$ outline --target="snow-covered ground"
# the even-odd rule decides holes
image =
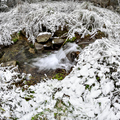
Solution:
[[[11,119],[28,120],[33,120],[36,118],[46,118],[49,120],[60,119],[58,118],[69,120],[120,120],[120,15],[109,10],[101,8],[96,7],[89,3],[84,2],[83,4],[68,2],[70,3],[62,2],[57,2],[53,3],[44,3],[19,6],[13,9],[7,13],[0,13],[0,44],[11,44],[10,39],[10,34],[21,29],[25,28],[30,40],[34,42],[34,38],[39,34],[40,26],[43,24],[54,33],[57,27],[67,25],[69,28],[68,37],[72,37],[76,31],[80,34],[84,35],[91,34],[95,34],[99,30],[105,32],[108,36],[108,38],[104,38],[96,40],[96,41],[88,46],[80,53],[77,65],[73,69],[70,74],[61,81],[50,79],[52,80],[46,78],[46,82],[41,82],[36,85],[32,86],[15,87],[14,82],[23,79],[27,75],[16,72],[17,67],[0,67],[0,119],[13,120]],[[91,26],[92,28],[89,32],[88,28]]]

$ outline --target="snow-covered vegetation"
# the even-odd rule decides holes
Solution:
[[[33,86],[24,85],[23,87],[16,87],[14,83],[25,79],[28,75],[21,74],[12,66],[8,67],[4,67],[0,66],[0,119],[12,120],[16,119],[23,120],[31,120],[42,119],[42,118],[50,120],[59,119],[63,120],[64,118],[67,120],[119,120],[120,118],[120,77],[120,15],[111,11],[106,9],[100,8],[94,6],[88,2],[79,3],[67,2],[60,2],[48,3],[42,2],[38,4],[26,4],[20,5],[10,11],[6,13],[0,13],[0,44],[8,45],[12,43],[10,35],[15,32],[18,32],[24,28],[26,32],[26,37],[28,37],[34,44],[36,36],[40,33],[43,24],[48,30],[49,30],[53,33],[61,26],[61,30],[66,26],[68,29],[68,38],[73,37],[75,32],[83,36],[90,34],[93,38],[96,33],[99,30],[103,32],[107,35],[107,38],[98,39],[93,43],[88,46],[79,54],[78,63],[74,67],[70,74],[61,81],[46,78],[44,81]]]
[[[14,9],[6,13],[0,13],[0,44],[3,44],[8,45],[12,43],[11,41],[11,37],[10,35],[15,32],[18,32],[23,29],[26,31],[26,37],[28,37],[30,41],[35,42],[35,39],[42,30],[42,26],[44,26],[53,33],[54,33],[60,26],[62,30],[65,26],[69,30],[68,35],[69,38],[73,37],[75,32],[77,32],[82,35],[83,38],[85,36],[83,35],[91,34],[95,34],[97,30],[100,30],[104,32],[109,35],[109,38],[114,37],[119,41],[116,37],[120,36],[119,35],[119,32],[115,33],[114,31],[119,31],[119,26],[120,20],[118,15],[106,9],[98,8],[92,5],[88,2],[85,2],[81,4],[70,2],[58,2],[60,3],[55,2],[54,3],[48,2],[41,3],[41,2],[38,4],[29,4],[25,3],[21,5],[19,5]]]

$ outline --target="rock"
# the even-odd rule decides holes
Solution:
[[[112,11],[114,11],[114,10],[113,6],[109,6],[106,8]]]
[[[17,62],[13,60],[14,61],[9,61],[2,64],[1,66],[3,67],[8,66],[13,66],[11,65],[16,66]]]
[[[50,42],[48,42],[42,46],[46,49],[52,48],[52,43]]]
[[[54,45],[58,44],[56,45],[61,45],[66,41],[63,39],[59,38],[55,38],[52,40],[52,44]]]
[[[37,52],[41,52],[44,48],[42,44],[36,43],[35,42],[35,47],[37,51]]]
[[[101,6],[105,8],[106,7],[110,5],[110,1],[108,0],[101,0]]]
[[[59,29],[55,31],[54,35],[52,36],[57,37],[59,37],[68,32],[67,28],[65,26],[62,31],[61,27],[59,27]]]
[[[35,50],[33,48],[29,48],[29,50],[28,51],[33,54],[35,54]]]
[[[49,32],[42,32],[38,35],[37,40],[37,42],[41,43],[46,42],[51,38],[52,34]]]
[[[107,39],[108,35],[107,34],[99,30],[98,30],[95,35],[93,34],[95,36],[91,37],[93,36],[89,34],[84,36],[84,38],[82,38],[80,37],[82,36],[77,33],[75,33],[76,40],[74,41],[83,49],[84,48],[95,41],[97,39],[102,39],[102,37],[106,37]],[[105,27],[105,26],[104,25],[104,27]]]
[[[70,62],[74,62],[75,60],[78,56],[80,52],[78,51],[74,51],[76,52],[71,52],[67,54],[67,57]]]
[[[6,46],[4,45],[0,45],[0,50],[4,48]]]

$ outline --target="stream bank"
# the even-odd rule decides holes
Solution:
[[[95,34],[91,35],[87,35],[83,38],[77,33],[74,35],[76,36],[71,39],[67,39],[67,35],[66,37],[65,35],[67,31],[63,29],[63,31],[59,29],[52,37],[50,32],[41,32],[37,38],[35,44],[30,43],[25,36],[21,30],[19,33],[14,33],[12,36],[13,45],[7,46],[2,46],[1,52],[0,55],[0,62],[4,64],[1,66],[8,66],[12,65],[14,66],[18,65],[19,72],[22,73],[31,74],[30,78],[25,78],[26,80],[26,84],[31,85],[37,84],[47,78],[51,79],[51,78],[60,80],[64,79],[65,76],[69,74],[72,69],[72,68],[77,62],[77,60],[78,56],[82,49],[83,49],[91,43],[93,43],[96,39],[100,39],[103,37],[107,37],[107,35],[101,31],[97,31]],[[24,84],[22,79],[17,85],[23,86]],[[43,62],[40,61],[42,60]]]

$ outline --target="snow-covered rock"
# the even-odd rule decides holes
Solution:
[[[44,32],[39,34],[38,34],[37,38],[37,42],[40,43],[46,42],[51,38],[52,34],[49,32]]]

